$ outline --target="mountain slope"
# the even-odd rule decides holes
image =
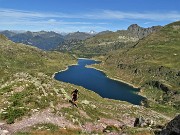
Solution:
[[[146,105],[164,113],[175,113],[179,111],[180,99],[180,68],[180,61],[179,63],[180,55],[180,31],[179,33],[180,27],[180,22],[177,22],[167,25],[160,30],[142,39],[135,45],[131,48],[118,50],[111,53],[104,59],[104,63],[98,68],[104,69],[108,75],[115,77],[130,83],[139,87],[141,87],[141,93],[149,99],[149,102],[145,102]]]
[[[130,26],[129,26],[127,30],[120,30],[116,32],[106,31],[98,34],[92,37],[77,43],[72,42],[72,44],[67,44],[69,45],[63,44],[59,45],[57,50],[61,50],[65,51],[66,48],[73,53],[74,53],[81,56],[79,57],[90,57],[98,55],[103,55],[112,50],[115,50],[121,48],[128,48],[132,46],[138,42],[138,40],[143,38],[154,32],[158,31],[161,27],[160,26],[156,26],[149,28],[143,28],[137,25],[138,24],[134,24]],[[71,48],[70,50],[68,49]]]
[[[107,99],[104,99],[97,94],[84,88],[67,83],[57,81],[52,78],[52,74],[57,71],[65,69],[69,64],[73,64],[77,61],[72,56],[56,52],[46,52],[34,47],[21,44],[17,44],[9,40],[1,34],[0,36],[0,70],[0,124],[0,133],[13,134],[19,131],[25,131],[30,132],[29,134],[60,134],[67,133],[94,134],[92,133],[104,134],[104,132],[110,132],[117,134],[125,133],[130,134],[133,132],[138,133],[152,133],[146,126],[156,127],[170,120],[171,118],[141,106],[136,106],[126,102]],[[72,107],[69,101],[72,90],[77,88],[80,92],[78,100],[78,108]],[[140,116],[139,115],[145,119],[143,128],[133,127],[135,118]],[[27,134],[29,133],[18,133],[21,134]]]
[[[5,40],[1,40],[1,48],[0,52],[1,54],[0,58],[1,62],[1,68],[6,68],[6,70],[12,71],[12,72],[17,70],[18,71],[28,70],[31,71],[35,70],[39,71],[44,71],[49,74],[51,73],[52,74],[53,69],[60,69],[58,68],[64,66],[69,62],[65,62],[65,57],[71,61],[72,58],[69,56],[68,55],[55,52],[46,52],[39,49],[35,47],[29,46],[27,46],[23,44],[17,44],[9,40],[5,37],[2,35],[1,34],[1,38]],[[64,61],[63,65],[61,65],[62,61]]]
[[[87,33],[83,32],[81,32],[77,31],[79,32],[70,33],[64,36],[64,39],[67,40],[74,40],[72,39],[79,40],[84,40],[93,36],[94,34]]]
[[[70,42],[74,40],[84,40],[91,37],[95,35],[95,34],[88,33],[82,32],[77,32],[66,34],[63,36],[60,34],[53,32],[54,31],[49,32],[45,31],[33,32],[30,31],[18,33],[6,30],[5,31],[1,31],[0,33],[4,35],[10,39],[11,40],[17,43],[22,43],[37,47],[44,50],[50,50],[55,49],[59,44],[59,46],[63,46],[65,43],[70,41]]]
[[[58,44],[64,40],[62,35],[59,34],[54,32],[38,31],[40,32],[32,32],[28,31],[23,33],[14,33],[10,31],[4,31],[0,32],[0,33],[5,35],[6,36],[11,40],[17,43],[22,43],[30,45],[35,46],[41,49],[48,50],[56,48]]]

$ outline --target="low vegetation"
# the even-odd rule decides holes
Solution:
[[[180,42],[179,38],[180,34],[179,30],[180,28],[180,22],[176,22],[166,26],[159,31],[150,35],[147,37],[139,41],[139,43],[135,46],[131,48],[118,50],[109,54],[110,55],[100,58],[103,62],[99,65],[94,66],[104,71],[105,71],[108,76],[127,82],[133,85],[141,88],[140,94],[144,96],[148,99],[145,103],[150,108],[167,115],[171,116],[175,116],[179,111],[180,95],[179,93],[180,83],[179,73],[180,65],[179,61],[180,57],[179,49],[180,51]]]
[[[134,25],[130,25],[127,30],[119,30],[115,32],[106,31],[93,36],[93,37],[90,38],[90,37],[85,40],[72,40],[63,42],[58,46],[56,50],[65,52],[67,51],[80,57],[92,58],[92,57],[96,56],[100,56],[105,55],[109,52],[122,48],[129,48],[133,46],[138,43],[139,39],[143,39],[142,38],[147,36],[151,33],[157,31],[162,28],[159,26],[155,26],[151,28],[143,28],[137,25],[138,24],[132,24]]]

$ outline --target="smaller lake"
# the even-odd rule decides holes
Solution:
[[[118,100],[126,101],[136,105],[139,105],[144,98],[144,97],[141,96],[139,95],[135,93],[139,91],[139,89],[134,88],[124,83],[110,79],[111,78],[106,77],[106,75],[102,72],[98,70],[92,68],[88,68],[84,67],[87,65],[96,64],[100,63],[100,62],[92,60],[86,59],[78,59],[78,65],[75,65],[69,66],[67,70],[55,74],[55,79],[61,81],[71,83],[77,85],[82,86],[97,93],[101,96],[105,98],[108,98]]]

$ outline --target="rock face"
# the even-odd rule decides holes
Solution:
[[[165,128],[166,129],[163,129],[160,133],[160,135],[180,135],[180,115],[179,115],[177,116],[173,119],[173,120],[169,122]]]
[[[136,37],[140,39],[141,39],[149,35],[150,33],[158,31],[161,27],[162,26],[155,26],[148,28],[143,28],[137,25],[137,24],[133,24],[129,26],[127,30],[127,31],[131,33]]]
[[[171,91],[168,87],[169,86],[167,86],[159,81],[151,81],[146,84],[148,84],[161,90],[162,90],[167,93]]]

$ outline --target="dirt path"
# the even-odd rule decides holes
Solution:
[[[50,112],[53,110],[49,109],[47,109],[40,112],[37,112],[37,113],[30,117],[25,117],[20,121],[16,122],[13,124],[5,124],[1,126],[4,129],[10,132],[9,133],[9,134],[16,133],[14,132],[20,131],[28,127],[30,127],[37,124],[42,123],[51,123],[59,126],[60,127],[77,128],[78,128],[78,127],[74,125],[69,121],[62,116],[58,116]]]
[[[89,122],[82,125],[82,127],[75,125],[70,121],[69,121],[63,116],[56,115],[52,113],[52,109],[49,108],[42,111],[38,112],[37,112],[33,115],[30,117],[25,117],[21,120],[16,122],[13,124],[6,124],[0,125],[0,128],[4,130],[4,131],[8,131],[5,135],[13,134],[14,133],[20,131],[22,131],[37,124],[42,123],[51,123],[63,128],[64,127],[70,128],[81,129],[87,132],[98,131],[102,131],[106,126],[110,124],[111,125],[121,126],[125,123],[120,122],[116,120],[102,118],[98,121],[95,123]],[[57,105],[57,108],[60,109],[63,107],[69,107],[72,105],[68,104],[61,104]],[[84,116],[85,116],[90,119],[91,119],[83,110],[79,110],[79,113]]]
[[[120,121],[113,119],[100,118],[98,121],[94,122],[88,122],[78,126],[79,125],[74,125],[71,121],[67,120],[64,116],[57,115],[53,113],[51,108],[49,108],[33,114],[33,115],[29,117],[27,116],[22,119],[23,120],[18,121],[13,124],[0,124],[0,135],[2,131],[6,132],[6,133],[2,135],[7,135],[20,131],[22,131],[37,124],[44,123],[51,123],[63,128],[64,127],[77,129],[77,128],[90,133],[93,131],[103,131],[104,127],[105,129],[107,125],[113,125],[117,127],[123,127],[123,125],[127,125],[131,127],[132,127],[134,122],[134,118],[126,117],[122,118],[121,121]],[[67,108],[72,107],[72,105],[68,103],[63,103],[65,104],[59,104],[55,107],[59,110],[64,107]],[[171,118],[157,112],[153,111],[153,113],[158,115],[159,116],[168,120],[171,120]],[[80,114],[81,115],[89,119],[92,119],[82,110],[80,109],[78,110]]]

